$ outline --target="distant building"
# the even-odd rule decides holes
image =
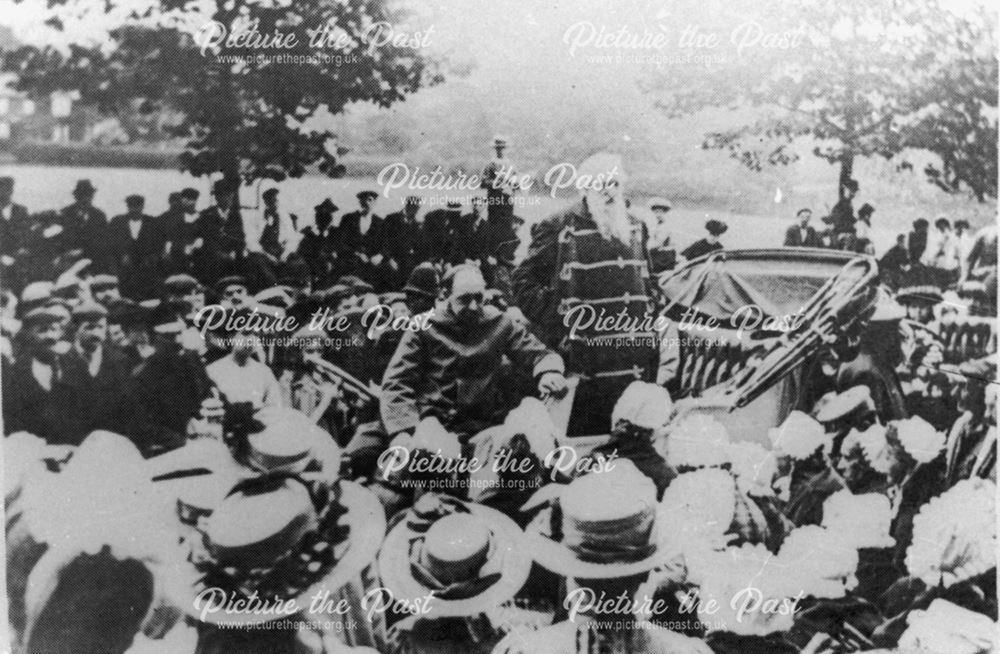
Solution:
[[[19,127],[36,113],[36,104],[23,93],[13,89],[10,84],[14,78],[10,76],[1,76],[0,81],[0,142],[7,142],[14,138],[17,133]]]

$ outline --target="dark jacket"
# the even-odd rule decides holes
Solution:
[[[855,218],[852,201],[846,197],[838,200],[831,211],[830,216],[830,220],[834,234],[853,233]]]
[[[87,256],[93,257],[100,254],[103,249],[102,245],[108,225],[106,214],[102,211],[94,207],[84,209],[78,205],[74,204],[61,209],[58,220],[63,230],[58,239],[61,251],[72,249],[81,248]]]
[[[65,358],[61,357],[57,360],[51,390],[47,391],[39,385],[32,373],[31,356],[24,355],[11,365],[4,365],[2,375],[4,381],[2,391],[4,432],[8,434],[20,431],[25,431],[43,439],[49,444],[68,445],[78,445],[89,432],[81,415],[81,406],[91,399],[86,397],[75,376],[67,372]]]
[[[10,218],[0,218],[0,254],[15,257],[22,256],[27,253],[31,239],[32,224],[27,209],[23,205],[12,203],[10,207]]]
[[[238,206],[234,205],[224,217],[220,208],[216,205],[208,207],[199,214],[199,234],[204,240],[204,249],[209,255],[222,254],[230,258],[241,256],[246,248],[246,243],[241,215]]]
[[[383,226],[384,219],[371,213],[371,225],[366,233],[361,234],[361,213],[356,211],[348,213],[343,216],[340,224],[336,229],[336,235],[340,251],[347,254],[360,253],[368,257],[382,253],[386,236]]]
[[[690,261],[715,251],[723,249],[723,246],[719,243],[709,243],[707,239],[700,239],[683,250],[681,254],[684,258]]]
[[[137,237],[133,238],[129,225],[130,216],[124,214],[113,217],[108,226],[103,244],[106,252],[106,259],[113,269],[122,273],[142,267],[145,268],[162,259],[165,245],[164,231],[156,218],[143,214]]]
[[[116,430],[120,425],[118,419],[123,394],[129,382],[133,367],[133,360],[116,348],[104,345],[101,364],[96,376],[91,377],[85,359],[75,350],[67,355],[65,365],[66,373],[74,387],[78,389],[83,401],[78,409],[78,419],[84,428],[85,434],[97,429]]]
[[[802,230],[799,224],[793,224],[785,232],[784,246],[789,247],[821,247],[822,243],[819,235],[813,227],[807,226],[805,232],[805,236],[803,237]]]
[[[438,209],[428,212],[425,216],[421,231],[419,261],[440,261],[446,259],[451,247],[449,235],[449,227],[459,215],[458,210]]]
[[[914,230],[909,233],[907,241],[907,246],[910,260],[916,262],[920,261],[927,246],[928,234],[927,230],[920,231]]]
[[[382,381],[381,416],[389,434],[413,429],[423,417],[435,416],[448,428],[458,432],[463,424],[480,423],[478,429],[501,421],[511,406],[504,406],[500,363],[506,355],[521,369],[532,369],[534,377],[548,371],[563,371],[562,359],[549,350],[522,325],[493,307],[486,307],[479,323],[471,327],[460,324],[448,307],[430,318],[426,329],[406,332],[393,355]]]
[[[212,385],[205,370],[205,364],[196,353],[161,350],[152,355],[139,369],[131,379],[124,394],[123,413],[119,418],[123,433],[129,437],[146,457],[174,449],[186,443],[186,431],[189,420],[199,414],[201,402],[209,396]]]

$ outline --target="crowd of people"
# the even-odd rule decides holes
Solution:
[[[803,359],[799,392],[762,444],[726,427],[677,384],[675,329],[640,320],[664,310],[658,276],[720,249],[726,223],[708,220],[706,236],[678,254],[671,242],[670,201],[650,199],[648,222],[633,216],[622,159],[602,152],[582,163],[580,197],[531,228],[526,257],[515,261],[522,221],[515,213],[504,138],[497,139],[480,198],[423,213],[417,196],[385,218],[372,213],[375,191],[362,191],[350,213],[325,199],[308,225],[282,208],[278,186],[264,191],[260,209],[240,207],[238,188],[220,180],[206,209],[190,187],[171,194],[166,214],[148,217],[142,196],[128,196],[125,213],[109,218],[95,206],[96,188],[81,179],[69,208],[32,212],[15,202],[14,179],[0,178],[0,226],[9,621],[15,651],[32,652],[446,652],[940,652],[996,652],[996,225],[972,235],[968,224],[920,221],[878,260],[882,298],[871,315]],[[827,247],[872,256],[870,204],[854,214],[852,181],[819,231],[804,208],[785,235],[788,247]],[[251,615],[234,628],[197,601],[212,588],[255,601],[300,598],[290,621]],[[580,307],[637,320],[570,325]],[[370,610],[372,591],[395,599],[385,610]],[[308,601],[317,588],[329,590],[329,606]]]

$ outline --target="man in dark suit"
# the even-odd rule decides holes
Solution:
[[[449,201],[445,208],[429,211],[425,216],[422,227],[421,250],[421,260],[438,263],[447,260],[451,247],[449,225],[454,224],[460,217],[460,206],[458,202]]]
[[[22,271],[29,253],[31,238],[31,223],[26,207],[13,202],[14,181],[11,176],[0,177],[0,260],[0,270],[6,286],[19,291],[25,282]]]
[[[451,249],[449,253],[449,261],[453,264],[459,264],[468,261],[479,261],[484,254],[483,249],[484,244],[477,236],[478,231],[480,236],[485,234],[486,216],[483,197],[473,197],[470,213],[450,216],[451,220],[449,227],[449,240],[451,244]]]
[[[123,290],[126,296],[139,299],[149,297],[160,272],[159,268],[164,252],[164,232],[153,217],[143,213],[145,201],[142,195],[128,195],[125,200],[127,211],[123,214],[113,217],[109,223],[102,245],[104,251],[100,268],[117,274],[122,282]]]
[[[177,273],[194,274],[196,258],[204,243],[202,224],[199,220],[200,215],[197,209],[197,204],[200,194],[196,189],[188,187],[179,192],[176,206],[171,203],[167,211],[160,217],[161,223],[164,227],[165,243],[165,252],[169,262],[167,266],[169,273]]]
[[[70,316],[69,310],[60,302],[49,300],[23,314],[19,345],[15,349],[15,362],[8,367],[5,361],[3,373],[3,421],[5,434],[24,431],[40,437],[50,444],[63,445],[78,445],[88,433],[80,419],[80,407],[83,402],[79,388],[66,373],[66,353],[69,348],[65,338]]]
[[[170,307],[163,306],[152,315],[150,321],[155,350],[132,376],[124,392],[119,430],[133,441],[146,458],[185,445],[190,421],[198,417],[202,402],[210,397],[213,384],[207,375],[204,359],[200,352],[189,349],[185,335],[186,326]]]
[[[66,358],[66,373],[85,401],[81,403],[77,416],[85,432],[101,429],[113,430],[118,426],[116,421],[122,394],[130,377],[133,364],[121,350],[108,344],[108,311],[101,305],[90,302],[75,306],[71,313],[72,323],[75,329],[73,348]]]
[[[835,241],[840,235],[854,232],[855,215],[852,202],[859,189],[859,185],[856,180],[850,179],[840,186],[838,201],[831,210],[830,217],[833,227]]]
[[[245,253],[246,245],[242,218],[238,198],[238,186],[226,180],[218,180],[213,186],[213,196],[215,203],[201,212],[198,219],[199,225],[198,231],[203,243],[195,258],[196,278],[207,283],[213,283],[223,276],[237,272]]]
[[[383,229],[385,236],[383,240],[383,253],[389,261],[390,265],[394,270],[394,287],[401,287],[417,263],[418,242],[420,230],[417,220],[421,202],[419,196],[407,196],[402,210],[387,215],[383,223]]]
[[[333,227],[334,217],[340,208],[327,198],[314,208],[314,225],[305,228],[298,246],[297,255],[303,259],[310,268],[314,284],[322,285],[331,280],[336,252],[336,244],[334,240],[336,233]]]
[[[789,227],[785,232],[784,246],[789,247],[821,247],[821,241],[820,237],[816,231],[810,224],[812,213],[811,209],[807,208],[803,208],[798,211],[796,215],[798,223]]]
[[[82,249],[85,255],[91,258],[100,257],[103,241],[107,227],[107,218],[105,213],[93,206],[93,200],[97,190],[88,179],[78,180],[73,192],[74,203],[62,209],[59,215],[59,224],[62,228],[62,232],[59,236],[59,249],[63,252],[73,249]]]
[[[388,290],[388,264],[382,251],[387,235],[384,229],[384,219],[374,214],[372,208],[378,195],[375,191],[366,190],[358,193],[359,209],[344,215],[337,229],[337,236],[339,243],[339,257],[344,267],[339,270],[341,274],[356,274],[373,283],[378,291]]]
[[[907,246],[910,262],[919,262],[922,258],[927,246],[929,227],[929,221],[924,218],[919,218],[912,223],[913,230],[907,235]]]

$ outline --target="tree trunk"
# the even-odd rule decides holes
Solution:
[[[848,183],[853,177],[853,167],[854,153],[847,147],[840,158],[841,167],[838,184],[838,198],[843,199],[845,195],[845,191]]]

